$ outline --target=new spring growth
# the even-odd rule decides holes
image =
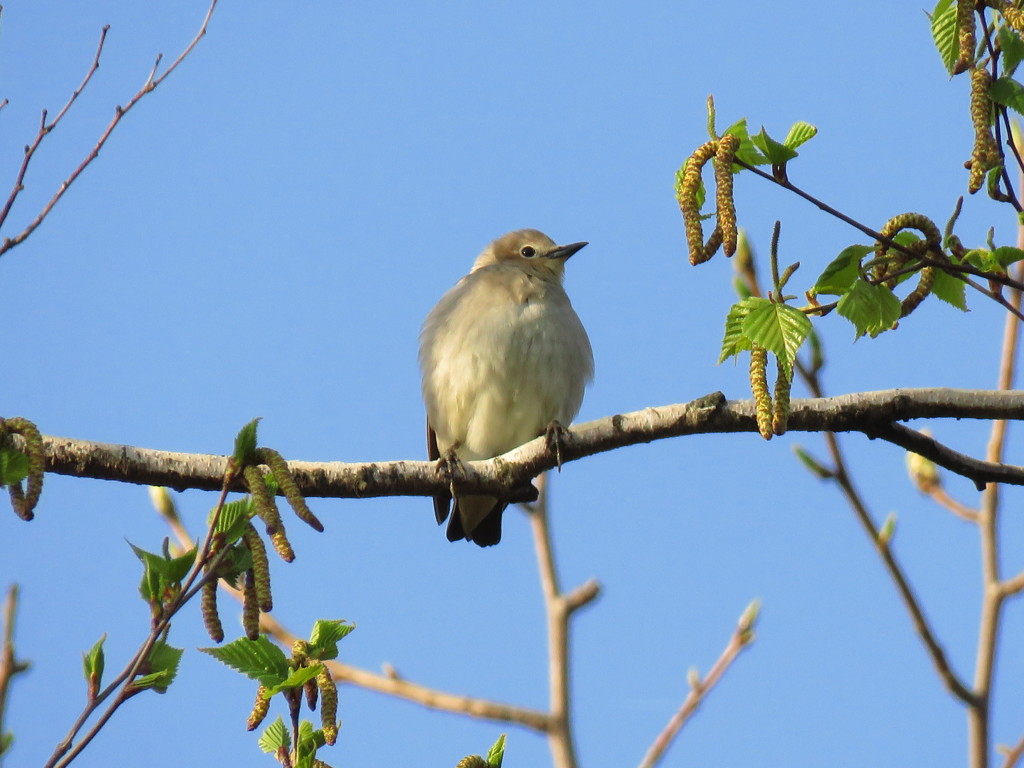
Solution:
[[[268,488],[262,472],[257,466],[247,465],[244,469],[244,475],[255,505],[256,513],[263,521],[272,544],[280,557],[287,562],[293,562],[295,555],[285,533],[283,523],[273,495]]]
[[[324,531],[323,525],[309,509],[283,457],[275,450],[261,446],[257,451],[258,458],[270,468],[280,490],[298,517],[319,533]]]
[[[759,433],[766,440],[770,440],[773,435],[773,419],[772,400],[767,381],[767,363],[768,353],[765,348],[757,344],[753,344],[750,353],[750,364],[749,373],[755,408],[756,421]]]
[[[790,410],[790,397],[792,382],[789,378],[782,362],[777,360],[777,374],[772,421],[772,432],[777,436],[784,435],[787,429]]]
[[[24,444],[22,450],[0,449],[0,459],[13,456],[24,456],[27,460],[22,466],[14,481],[7,483],[13,509],[21,519],[28,521],[33,519],[35,507],[41,494],[45,461],[42,437],[38,429],[32,422],[19,416],[6,419],[0,418],[0,446],[4,443],[7,436],[13,434],[20,435]],[[22,478],[26,481],[24,491],[21,485]]]
[[[878,543],[884,547],[888,547],[895,533],[896,523],[897,519],[895,513],[890,512],[887,516],[880,529],[878,535]]]
[[[269,711],[270,699],[266,695],[268,688],[260,683],[257,690],[253,709],[247,721],[247,731],[255,730],[262,723]]]
[[[261,538],[252,524],[248,523],[243,531],[242,538],[251,555],[252,564],[251,569],[255,581],[254,586],[259,609],[264,612],[271,612],[273,605],[270,583],[269,564],[267,552]]]
[[[761,608],[761,604],[759,599],[753,599],[741,616],[737,628],[741,642],[746,645],[753,641],[755,636],[754,630]]]
[[[223,626],[219,617],[217,606],[217,579],[213,578],[203,584],[201,591],[201,612],[206,630],[211,639],[216,643],[222,642],[224,638]]]
[[[1024,34],[1024,11],[1015,7],[1015,5],[1007,0],[987,0],[985,4],[997,10],[1011,27],[1020,34]]]
[[[908,474],[913,485],[922,493],[929,494],[941,488],[942,482],[940,473],[935,463],[919,454],[907,452],[906,457],[906,463]],[[931,435],[929,430],[921,430],[922,434]]]
[[[336,685],[326,667],[322,666],[316,678],[317,686],[320,692],[321,706],[321,720],[323,733],[327,744],[333,746],[336,741],[338,733],[337,717],[338,695]]]
[[[986,173],[1001,164],[1000,152],[992,131],[993,115],[993,105],[989,93],[992,82],[991,75],[984,67],[976,67],[971,70],[971,83],[970,112],[975,133],[975,138],[969,165],[969,177],[968,190],[971,195],[975,193],[981,188]]]
[[[177,510],[176,505],[167,488],[160,486],[148,486],[147,489],[151,502],[158,513],[167,521],[171,523],[176,523],[181,521]]]
[[[958,58],[953,67],[952,73],[956,75],[966,71],[974,60],[975,41],[975,0],[957,0],[957,24],[959,49]]]
[[[917,229],[923,235],[922,239],[904,246],[920,259],[929,256],[941,259],[945,258],[941,248],[942,237],[936,224],[923,214],[908,212],[893,217],[882,227],[880,234],[890,240],[903,230]],[[911,257],[904,253],[891,248],[887,243],[879,241],[875,245],[872,274],[873,278],[884,283],[890,290],[896,283],[896,274],[910,263]],[[919,270],[919,280],[917,285],[901,302],[901,317],[907,317],[931,292],[935,277],[935,267],[926,266]]]
[[[257,596],[256,583],[251,567],[244,573],[242,624],[246,637],[253,642],[259,638],[259,621],[260,611],[259,600]]]

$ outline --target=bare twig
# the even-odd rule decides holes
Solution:
[[[694,713],[708,694],[744,649],[752,643],[754,638],[753,627],[757,611],[756,600],[743,614],[725,649],[705,677],[701,679],[694,673],[690,681],[691,689],[681,706],[651,745],[638,768],[651,768],[658,763],[682,727]]]
[[[968,507],[952,497],[940,486],[936,486],[926,491],[926,492],[935,502],[946,509],[959,518],[967,522],[973,523],[977,523],[979,518],[979,514],[977,510]]]
[[[599,596],[600,588],[596,581],[590,580],[567,594],[561,591],[554,557],[548,520],[547,487],[546,476],[542,475],[538,480],[539,498],[529,511],[547,620],[548,639],[549,691],[551,727],[547,734],[555,768],[575,768],[577,764],[573,740],[569,686],[569,622],[574,612]]]
[[[74,92],[57,115],[51,122],[47,123],[47,110],[43,110],[39,129],[33,143],[25,147],[23,160],[18,172],[15,183],[4,206],[0,211],[0,227],[2,227],[17,197],[24,188],[24,180],[29,164],[42,141],[56,127],[89,82],[99,66],[100,58],[110,25],[105,25],[102,30],[100,38],[92,64],[78,88]]]
[[[185,49],[164,73],[154,79],[152,73],[143,86],[123,107],[117,105],[114,116],[92,149],[81,163],[62,183],[56,192],[39,213],[20,233],[0,242],[0,256],[24,241],[38,228],[67,190],[97,156],[123,117],[147,94],[151,92],[171,74],[204,36],[218,0],[212,0],[199,31]],[[46,111],[43,112],[42,126],[33,145],[28,147],[13,190],[0,216],[1,226],[22,187],[28,162],[44,136],[48,134],[77,97],[98,66],[100,53],[107,30],[105,26],[93,65],[82,84],[51,124],[46,125]]]
[[[28,662],[17,659],[15,650],[14,637],[15,622],[18,604],[18,587],[15,583],[9,586],[3,605],[2,614],[3,640],[0,646],[0,764],[5,750],[2,742],[5,733],[3,727],[6,704],[12,679],[18,674],[27,670],[31,666]]]
[[[427,708],[521,726],[544,734],[551,729],[551,718],[547,713],[478,698],[449,693],[412,682],[404,678],[389,664],[385,674],[379,674],[334,660],[324,662],[336,682],[347,683],[369,690],[407,700]],[[270,615],[262,613],[260,617],[260,629],[289,649],[299,638]],[[167,520],[181,547],[188,548],[193,544],[190,534],[178,520]],[[221,581],[219,587],[238,601],[242,602],[242,592]]]
[[[1003,753],[1004,760],[1002,768],[1016,768],[1024,754],[1024,736],[1011,748],[1002,748],[999,750]]]
[[[1001,581],[999,570],[999,544],[998,531],[1000,500],[1000,492],[998,483],[989,483],[983,491],[979,508],[979,524],[982,561],[982,577],[984,586],[975,672],[974,687],[979,703],[968,711],[969,752],[972,768],[985,768],[989,762],[991,689],[1003,602],[1008,595],[1015,594],[1012,587]],[[997,386],[1000,391],[1010,391],[1014,384],[1020,325],[1014,316],[1008,312],[1005,319]],[[985,459],[995,463],[1001,460],[1004,452],[1008,423],[1003,418],[993,421]],[[1022,292],[1013,289],[1008,301],[1020,312]],[[1024,277],[1024,265],[1017,263],[1016,268],[1018,276]],[[1018,230],[1018,243],[1024,246],[1024,230]]]

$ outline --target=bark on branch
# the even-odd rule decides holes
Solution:
[[[900,389],[793,400],[788,430],[812,432],[856,432],[897,444],[981,485],[989,481],[1024,485],[1024,467],[982,461],[957,452],[897,422],[913,419],[955,418],[1024,420],[1024,391],[936,389]],[[561,447],[562,463],[622,447],[673,437],[708,433],[757,432],[753,401],[730,401],[718,392],[687,403],[654,407],[579,424],[566,431]],[[73,476],[170,487],[219,490],[227,462],[226,456],[179,453],[48,436],[45,443],[48,472]],[[405,495],[431,495],[448,488],[449,480],[435,462],[397,461],[357,463],[288,461],[302,493],[312,497],[354,498]],[[493,460],[466,463],[454,481],[458,491],[508,496],[515,500],[529,500],[528,485],[533,478],[557,464],[544,438],[539,438]]]

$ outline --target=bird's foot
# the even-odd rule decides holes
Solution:
[[[449,491],[452,498],[456,498],[456,480],[465,480],[466,473],[461,460],[457,455],[455,451],[455,447],[451,447],[442,454],[438,461],[439,470],[444,474],[449,484]]]
[[[562,445],[569,431],[556,420],[552,420],[545,429],[545,437],[548,450],[554,457],[556,461],[556,466],[559,472],[561,471],[562,461]]]

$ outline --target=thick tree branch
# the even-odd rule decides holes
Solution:
[[[1024,467],[980,461],[963,455],[894,422],[921,418],[1024,419],[1024,392],[941,389],[902,389],[793,400],[789,431],[830,432],[857,431],[895,443],[977,483],[996,481],[1024,485]],[[719,392],[688,403],[656,407],[611,416],[571,427],[564,437],[561,451],[563,463],[622,447],[672,437],[710,433],[757,432],[752,401],[727,401]],[[219,490],[226,467],[226,456],[178,453],[50,436],[44,438],[49,473],[185,489]],[[310,497],[357,498],[402,495],[430,495],[448,488],[449,478],[431,461],[400,461],[357,463],[289,461],[301,492]],[[531,480],[557,463],[541,437],[493,460],[466,463],[457,487],[464,492],[488,492],[522,500]]]

